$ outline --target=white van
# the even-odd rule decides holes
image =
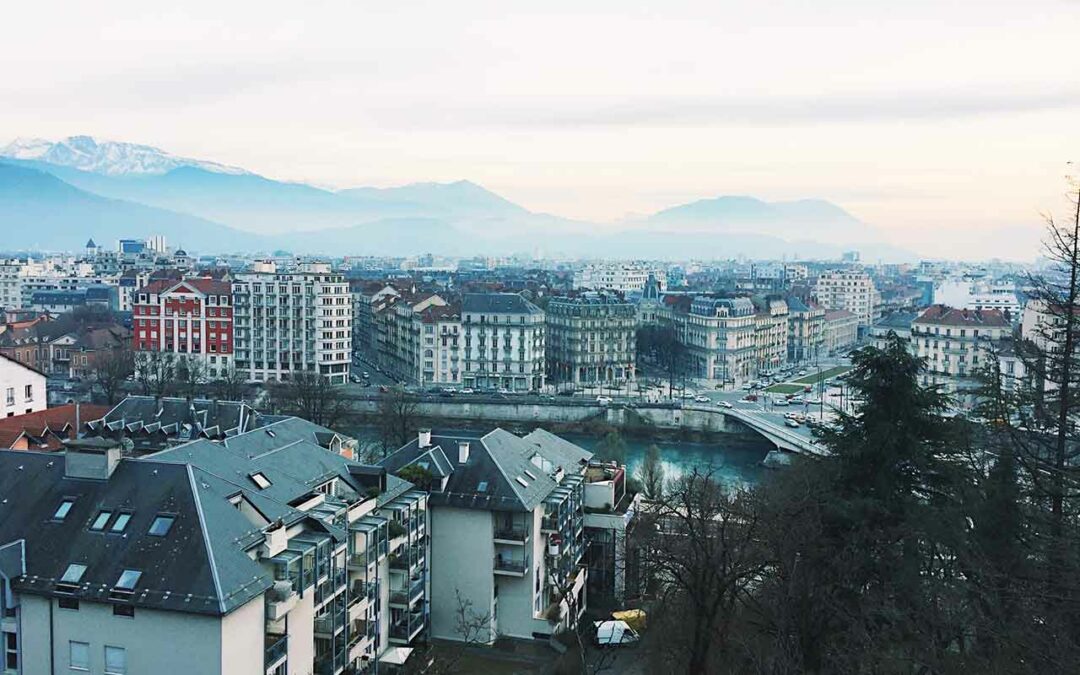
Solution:
[[[620,620],[610,620],[593,622],[596,629],[596,644],[602,646],[615,646],[636,644],[640,638],[639,634],[624,621]]]

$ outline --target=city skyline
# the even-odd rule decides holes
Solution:
[[[80,133],[161,147],[177,154],[237,165],[272,178],[339,187],[469,179],[531,209],[604,225],[694,199],[746,194],[770,201],[806,198],[831,200],[884,233],[889,243],[924,253],[953,249],[971,257],[1035,258],[1043,212],[1061,208],[1070,119],[1080,102],[1080,90],[1068,83],[1067,37],[1080,18],[1069,3],[991,4],[974,17],[963,6],[917,3],[883,10],[834,1],[808,9],[788,5],[750,11],[682,3],[656,17],[643,9],[598,2],[585,10],[549,5],[544,11],[502,16],[488,6],[364,8],[331,5],[315,20],[274,6],[254,14],[244,8],[191,6],[163,13],[122,2],[95,9],[65,8],[67,21],[53,22],[48,4],[15,9],[15,25],[0,53],[23,66],[7,78],[12,104],[0,110],[4,141],[21,136],[61,137]],[[41,44],[53,45],[45,54],[24,58]]]

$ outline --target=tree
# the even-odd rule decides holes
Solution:
[[[272,383],[269,388],[270,398],[274,409],[284,414],[296,416],[322,426],[332,427],[342,421],[352,410],[351,402],[344,388],[335,385],[319,373],[314,371],[296,371],[286,380]]]
[[[621,466],[625,466],[627,455],[627,445],[617,430],[612,430],[606,434],[594,450],[595,458],[601,461],[614,462]]]
[[[176,359],[173,353],[158,351],[139,351],[135,357],[135,376],[143,395],[159,398],[166,396],[173,390],[176,371]]]
[[[659,447],[654,444],[649,446],[643,463],[639,470],[639,479],[644,497],[649,500],[656,501],[662,499],[664,492],[665,475]]]
[[[432,472],[428,469],[417,464],[410,464],[398,471],[397,475],[401,478],[412,483],[420,489],[427,490],[430,488],[433,478]]]
[[[379,437],[384,453],[388,453],[399,448],[407,443],[416,433],[418,421],[417,406],[417,401],[400,386],[396,386],[379,395],[376,421]]]
[[[220,376],[211,382],[211,389],[215,398],[219,400],[230,401],[239,401],[244,399],[248,392],[247,378],[244,372],[236,369],[234,365],[230,365],[221,369]]]
[[[131,379],[135,373],[135,360],[134,353],[127,347],[112,350],[95,356],[91,376],[92,383],[97,385],[101,389],[106,401],[110,406],[114,404],[125,382]]]
[[[437,651],[429,647],[425,650],[417,649],[407,662],[404,672],[410,675],[452,675],[464,672],[461,662],[462,658],[470,647],[492,643],[497,637],[492,628],[492,617],[490,613],[482,613],[474,609],[474,604],[471,599],[464,597],[459,589],[455,588],[456,605],[454,615],[456,639],[451,642],[442,643]]]
[[[206,368],[204,362],[199,358],[192,356],[179,358],[175,367],[176,383],[176,389],[180,395],[191,398],[196,398],[199,394],[202,386],[206,380]]]

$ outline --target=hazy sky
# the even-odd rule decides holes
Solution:
[[[1080,159],[1080,70],[1075,48],[1080,35],[1080,4],[1074,0],[938,0],[666,1],[424,2],[250,2],[189,0],[164,9],[143,1],[79,3],[38,1],[6,4],[0,52],[0,144],[17,136],[58,137],[80,133],[159,146],[173,152],[238,165],[266,175],[332,186],[387,185],[428,180],[472,179],[533,210],[604,221],[719,194],[749,194],[767,199],[828,198],[884,231],[891,241],[927,252],[1032,257],[1041,211],[1061,208],[1067,159]]]

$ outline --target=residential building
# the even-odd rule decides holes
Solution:
[[[9,449],[43,451],[55,451],[61,449],[63,442],[77,438],[79,428],[84,421],[102,416],[108,411],[108,406],[72,403],[13,416],[0,418],[0,449]]]
[[[824,353],[824,324],[826,310],[815,302],[792,295],[786,298],[788,309],[788,359],[791,363],[804,364],[817,361]]]
[[[778,370],[786,364],[788,355],[789,317],[789,309],[786,302],[778,296],[760,296],[753,299],[755,310],[754,320],[755,336],[755,365],[757,372],[770,372]]]
[[[958,394],[972,387],[978,370],[987,363],[990,354],[1011,343],[1012,325],[1000,310],[967,310],[938,305],[933,305],[922,312],[912,324],[911,331],[913,353],[926,360],[927,367],[922,377],[923,385],[940,385],[951,393]]]
[[[520,437],[499,428],[487,433],[458,431],[438,432],[423,429],[416,438],[380,463],[395,474],[409,467],[430,476],[431,554],[437,562],[431,569],[431,636],[438,639],[463,640],[457,620],[459,601],[468,603],[474,613],[487,621],[480,631],[482,642],[491,642],[499,635],[520,638],[549,637],[568,622],[571,611],[585,611],[587,570],[581,565],[585,551],[584,520],[584,472],[592,454],[543,430]]]
[[[132,345],[135,352],[161,352],[173,354],[176,359],[200,361],[210,379],[226,374],[232,367],[234,335],[231,284],[202,277],[178,280],[156,280],[137,290],[133,305],[133,336]]]
[[[895,334],[905,341],[910,341],[913,321],[919,316],[918,312],[895,311],[883,317],[872,326],[869,331],[869,338],[872,345],[878,348],[884,347],[890,334]]]
[[[279,272],[275,263],[263,261],[256,264],[251,272],[238,274],[233,282],[235,367],[251,381],[282,381],[297,372],[316,372],[337,385],[348,381],[352,356],[352,319],[353,305],[347,282],[343,276],[332,272],[327,263],[302,263],[295,272]]]
[[[817,301],[828,310],[843,310],[856,315],[859,327],[869,327],[877,317],[880,298],[873,279],[866,272],[858,270],[831,270],[823,273],[818,277],[814,292]]]
[[[46,384],[46,377],[44,373],[4,354],[0,353],[0,391],[4,395],[1,400],[3,417],[11,417],[43,410],[47,407]]]
[[[686,348],[689,376],[737,386],[757,375],[757,362],[755,308],[750,298],[707,295],[694,296],[665,294],[659,312],[660,323],[671,327],[677,340]]]
[[[571,386],[608,384],[621,385],[635,378],[636,367],[636,305],[613,293],[586,292],[575,296],[551,298],[546,308],[546,362],[549,382]]]
[[[109,317],[90,316],[85,318],[66,313],[53,321],[46,317],[36,320],[13,325],[0,334],[0,353],[47,374],[68,377],[84,377],[90,374],[96,360],[100,355],[130,344],[132,332]]]
[[[512,391],[540,390],[545,385],[545,313],[518,293],[465,293],[462,300],[462,330],[464,338],[464,361],[463,384],[467,387],[500,388]]]
[[[437,383],[461,383],[461,371],[458,338],[460,331],[460,308],[451,305],[438,294],[425,292],[406,292],[389,297],[377,313],[379,344],[378,363],[398,380],[422,385]]]
[[[637,264],[615,263],[588,266],[574,273],[573,289],[603,290],[614,291],[624,293],[643,290],[650,276],[657,282],[661,291],[667,290],[667,277],[666,272],[662,267]]]
[[[833,355],[855,346],[858,340],[859,318],[851,312],[844,310],[834,310],[825,312],[823,323],[823,337],[822,348],[824,354]]]
[[[394,286],[383,282],[350,282],[350,289],[354,305],[353,322],[353,351],[356,356],[374,361],[378,358],[379,344],[379,333],[376,322],[376,316],[388,301],[401,295]]]
[[[229,439],[229,447],[203,438],[145,458],[124,457],[119,444],[104,438],[70,441],[62,454],[0,450],[0,578],[0,626],[9,670],[27,675],[80,671],[103,673],[167,672],[233,675],[283,675],[398,672],[428,628],[427,496],[403,480],[302,441],[283,442],[261,429]],[[415,581],[401,598],[395,595],[395,579],[407,575]]]

